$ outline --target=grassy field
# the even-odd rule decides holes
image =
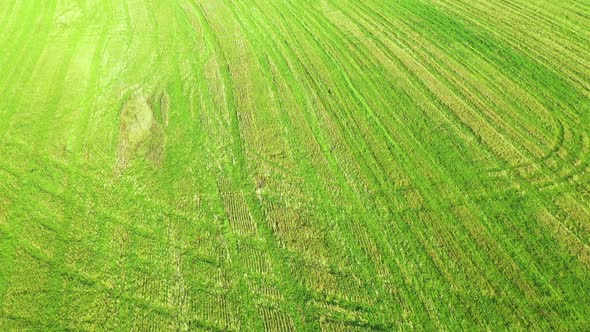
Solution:
[[[211,331],[524,330],[588,330],[590,321],[590,2],[586,0],[167,0],[0,0],[0,330],[97,330],[120,331],[207,330]]]

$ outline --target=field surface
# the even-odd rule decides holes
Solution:
[[[101,0],[1,0],[0,5],[0,330],[210,331],[531,330],[588,330],[590,324],[590,2],[586,0]]]

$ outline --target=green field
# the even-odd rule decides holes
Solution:
[[[0,330],[69,331],[300,331],[484,330],[582,331],[590,329],[590,0],[1,0],[0,5]]]

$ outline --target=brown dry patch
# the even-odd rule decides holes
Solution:
[[[159,167],[163,161],[165,149],[165,130],[168,124],[168,115],[170,103],[168,94],[164,91],[148,94],[140,89],[133,92],[124,105],[121,111],[120,118],[120,128],[119,143],[117,152],[116,171],[118,174],[122,173],[133,159],[137,158],[146,159],[154,166]]]

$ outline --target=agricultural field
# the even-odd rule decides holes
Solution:
[[[581,331],[590,329],[590,0],[1,0],[0,5],[0,331],[381,331],[486,330]]]

